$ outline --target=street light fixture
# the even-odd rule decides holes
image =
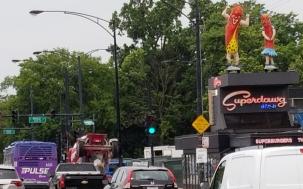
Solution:
[[[113,21],[113,31],[111,32],[106,28],[99,23],[99,21],[103,21],[109,24],[110,24],[110,21],[104,19],[99,17],[83,13],[70,11],[62,11],[42,10],[33,10],[29,12],[29,13],[33,15],[36,15],[47,12],[52,13],[62,13],[70,15],[78,16],[82,18],[86,19],[98,25],[112,37],[113,37],[114,43],[114,48],[113,52],[115,68],[115,81],[116,85],[115,89],[116,103],[116,117],[117,135],[119,142],[119,166],[122,166],[121,139],[121,135],[120,114],[120,97],[119,78],[118,71],[117,52],[116,31],[115,21],[114,23]]]
[[[34,55],[38,55],[42,53],[52,53],[56,51],[52,51],[44,50],[42,51],[34,51],[33,53]]]
[[[27,59],[22,60],[20,59],[13,59],[12,62],[15,63],[26,61]]]
[[[84,54],[86,55],[90,55],[98,51],[102,51],[102,50],[107,52],[111,52],[112,50],[108,48],[106,49],[94,49],[89,51]]]

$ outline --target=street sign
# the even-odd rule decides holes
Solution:
[[[38,116],[40,117],[29,117],[29,123],[46,123],[46,117],[42,116]]]
[[[196,129],[199,134],[201,134],[206,131],[209,127],[209,124],[207,120],[201,115],[199,115],[192,124],[192,126]]]
[[[14,135],[15,133],[15,129],[13,128],[7,128],[3,129],[3,134],[8,135]]]
[[[85,126],[93,126],[94,125],[94,121],[92,120],[84,120],[83,122]]]
[[[202,137],[202,148],[209,148],[209,137]]]
[[[207,149],[205,148],[196,148],[196,161],[197,165],[199,163],[207,163]]]

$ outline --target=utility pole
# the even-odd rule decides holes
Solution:
[[[198,0],[195,0],[195,8],[196,6],[195,14],[196,20],[195,24],[196,38],[196,56],[197,60],[196,65],[196,81],[197,99],[197,113],[196,111],[197,116],[202,115],[203,111],[202,92],[202,78],[201,59],[201,51],[200,26],[200,10]]]

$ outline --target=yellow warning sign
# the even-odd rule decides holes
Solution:
[[[192,124],[192,126],[196,129],[199,134],[201,134],[206,131],[209,127],[209,122],[201,115],[199,115]]]

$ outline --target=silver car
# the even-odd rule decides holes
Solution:
[[[17,174],[13,166],[4,165],[0,165],[0,188],[3,189],[24,189],[24,186],[21,180]]]
[[[164,167],[143,167],[127,166],[123,166],[119,168],[114,172],[111,182],[108,185],[103,188],[106,189],[131,189],[135,188],[142,189],[177,189],[176,179],[172,172],[168,169]]]

